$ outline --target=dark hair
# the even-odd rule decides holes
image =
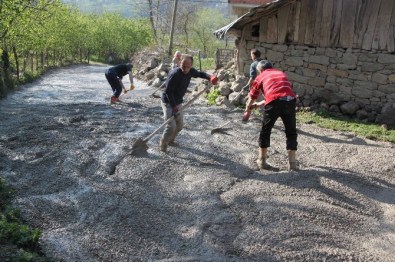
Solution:
[[[183,54],[182,56],[182,60],[186,59],[190,59],[193,65],[193,56],[188,54]]]
[[[251,50],[251,54],[253,54],[256,58],[260,58],[261,56],[261,52],[258,50],[254,48],[254,49]]]

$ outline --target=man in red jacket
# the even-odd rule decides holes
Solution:
[[[246,106],[246,111],[249,112],[253,108],[263,103],[254,103],[262,91],[265,98],[264,105],[264,109],[262,127],[259,138],[259,156],[257,162],[260,169],[274,169],[266,162],[267,154],[267,148],[270,147],[270,139],[271,131],[276,121],[280,117],[282,120],[285,128],[286,140],[286,149],[288,150],[289,164],[289,170],[299,170],[298,163],[296,159],[297,142],[296,119],[296,113],[295,109],[296,105],[296,97],[292,89],[292,86],[286,74],[280,70],[274,69],[270,61],[262,60],[257,64],[257,69],[260,73],[253,82],[251,90],[249,94],[250,98]]]

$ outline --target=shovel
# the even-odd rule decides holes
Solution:
[[[151,134],[144,138],[138,138],[134,143],[132,147],[132,150],[131,155],[138,156],[145,155],[147,152],[148,147],[147,142],[165,126],[175,118],[174,116],[173,116],[168,119],[160,126],[154,131]],[[184,105],[183,105],[179,111],[183,111],[184,110],[188,107],[196,100],[197,100],[200,95],[208,90],[208,86],[198,93]]]
[[[162,96],[156,95],[156,92],[162,89],[166,82],[165,80],[165,82],[161,84],[162,85],[158,87],[150,96],[154,97],[155,98],[159,98]]]
[[[225,123],[219,127],[215,128],[211,130],[211,135],[215,133],[223,133],[224,131],[224,127],[231,123],[233,120],[231,120]]]

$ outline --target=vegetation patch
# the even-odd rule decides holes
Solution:
[[[220,91],[217,89],[211,91],[207,94],[206,98],[207,100],[209,105],[216,105],[216,100],[219,95],[220,95]]]
[[[369,124],[363,123],[353,120],[348,120],[344,118],[335,117],[326,112],[322,111],[316,112],[304,112],[302,111],[297,113],[297,120],[302,123],[314,123],[321,127],[339,131],[345,131],[354,133],[355,135],[364,137],[370,139],[380,141],[386,141],[390,142],[395,143],[395,130],[391,130],[383,127],[376,124]]]
[[[5,186],[3,179],[0,177],[0,261],[48,261],[40,254],[38,243],[41,233],[38,229],[32,229],[23,223],[20,217],[18,210],[12,208],[9,202],[12,192],[9,187]]]

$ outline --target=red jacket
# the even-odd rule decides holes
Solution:
[[[293,99],[296,97],[292,89],[292,86],[288,78],[285,73],[276,69],[270,68],[265,70],[258,75],[253,82],[251,90],[249,94],[251,99],[257,99],[261,91],[262,91],[265,98],[265,103],[266,105],[275,100],[289,96]]]

